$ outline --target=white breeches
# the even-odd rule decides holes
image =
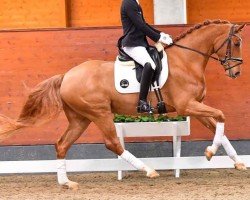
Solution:
[[[145,47],[141,46],[137,46],[139,47],[123,47],[124,52],[130,56],[132,58],[138,63],[142,65],[144,67],[146,63],[150,63],[153,69],[155,70],[156,66],[154,62],[147,51]]]

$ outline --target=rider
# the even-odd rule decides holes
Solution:
[[[147,36],[155,42],[160,42],[166,45],[170,45],[173,42],[170,36],[153,28],[153,27],[146,23],[143,16],[143,12],[138,0],[123,0],[121,7],[121,18],[123,29],[124,34],[121,41],[121,45],[124,52],[138,63],[142,65],[144,68],[142,73],[140,89],[139,100],[137,109],[138,113],[149,112],[153,109],[151,107],[147,101],[147,97],[149,89],[156,66],[154,62],[148,53],[146,49],[149,45],[146,36]]]

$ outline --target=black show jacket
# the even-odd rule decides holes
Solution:
[[[141,6],[135,1],[137,0],[123,0],[121,7],[121,18],[123,29],[124,36],[121,43],[122,46],[131,47],[142,46],[147,47],[148,43],[146,37],[147,36],[155,42],[159,41],[160,37],[160,31],[159,31],[155,29],[145,22],[145,20],[143,16],[143,12]]]

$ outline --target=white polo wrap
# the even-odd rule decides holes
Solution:
[[[61,185],[63,185],[69,182],[69,180],[67,176],[66,169],[66,160],[64,159],[58,159],[57,162],[57,175],[58,183]]]

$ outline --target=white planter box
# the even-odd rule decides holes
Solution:
[[[142,137],[163,136],[186,136],[190,135],[190,117],[186,117],[186,121],[181,121],[161,122],[137,122],[119,123],[115,123],[116,128],[118,137]]]

